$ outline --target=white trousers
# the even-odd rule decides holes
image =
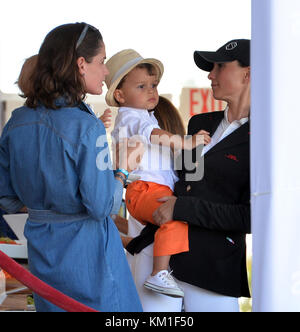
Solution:
[[[144,252],[147,248],[140,253],[133,256],[127,252],[127,257],[132,273],[135,284],[141,301],[144,312],[181,312],[182,308],[182,300],[156,293],[147,289],[143,285],[148,277],[152,272],[153,266],[153,256],[150,250],[150,255]]]
[[[133,256],[127,252],[127,257],[135,283],[143,308],[144,312],[180,312],[183,310],[186,312],[239,312],[239,304],[237,298],[230,297],[211,292],[189,284],[176,280],[180,286],[184,291],[185,295],[184,299],[173,298],[168,296],[156,293],[145,288],[143,285],[145,281],[152,272],[153,266],[153,245],[150,245],[140,253]],[[144,226],[130,216],[128,222],[128,235],[132,237],[139,235]]]
[[[144,312],[180,312],[183,310],[186,312],[239,312],[239,306],[238,299],[236,298],[225,296],[209,291],[200,288],[177,280],[178,285],[184,290],[185,295],[183,300],[156,293],[145,288],[143,285],[148,276],[151,274],[153,266],[152,248],[146,248],[140,253],[133,256],[127,253],[128,260],[136,286],[143,308]]]

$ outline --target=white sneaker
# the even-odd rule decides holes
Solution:
[[[178,286],[174,279],[171,275],[172,272],[169,273],[167,270],[162,270],[154,276],[150,275],[147,279],[144,284],[144,287],[155,292],[159,293],[173,297],[179,298],[183,298],[184,297],[184,293],[182,289]]]

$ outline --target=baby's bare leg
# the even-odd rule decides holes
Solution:
[[[157,274],[159,272],[163,270],[168,270],[170,259],[171,256],[169,255],[167,256],[161,256],[153,257],[153,270],[151,275],[153,276]]]

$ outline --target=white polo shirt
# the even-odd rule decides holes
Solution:
[[[131,174],[140,176],[140,179],[144,181],[153,182],[171,187],[172,192],[174,189],[174,184],[179,180],[174,170],[174,159],[173,154],[170,148],[164,146],[153,144],[150,142],[152,130],[156,128],[160,129],[157,120],[154,115],[154,112],[148,112],[148,110],[125,107],[121,107],[115,121],[115,126],[111,134],[115,141],[118,142],[124,138],[131,138],[135,136],[144,142],[146,150],[141,162],[136,170]]]

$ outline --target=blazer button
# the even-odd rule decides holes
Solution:
[[[188,185],[186,189],[187,193],[188,192],[192,189],[191,185]]]

